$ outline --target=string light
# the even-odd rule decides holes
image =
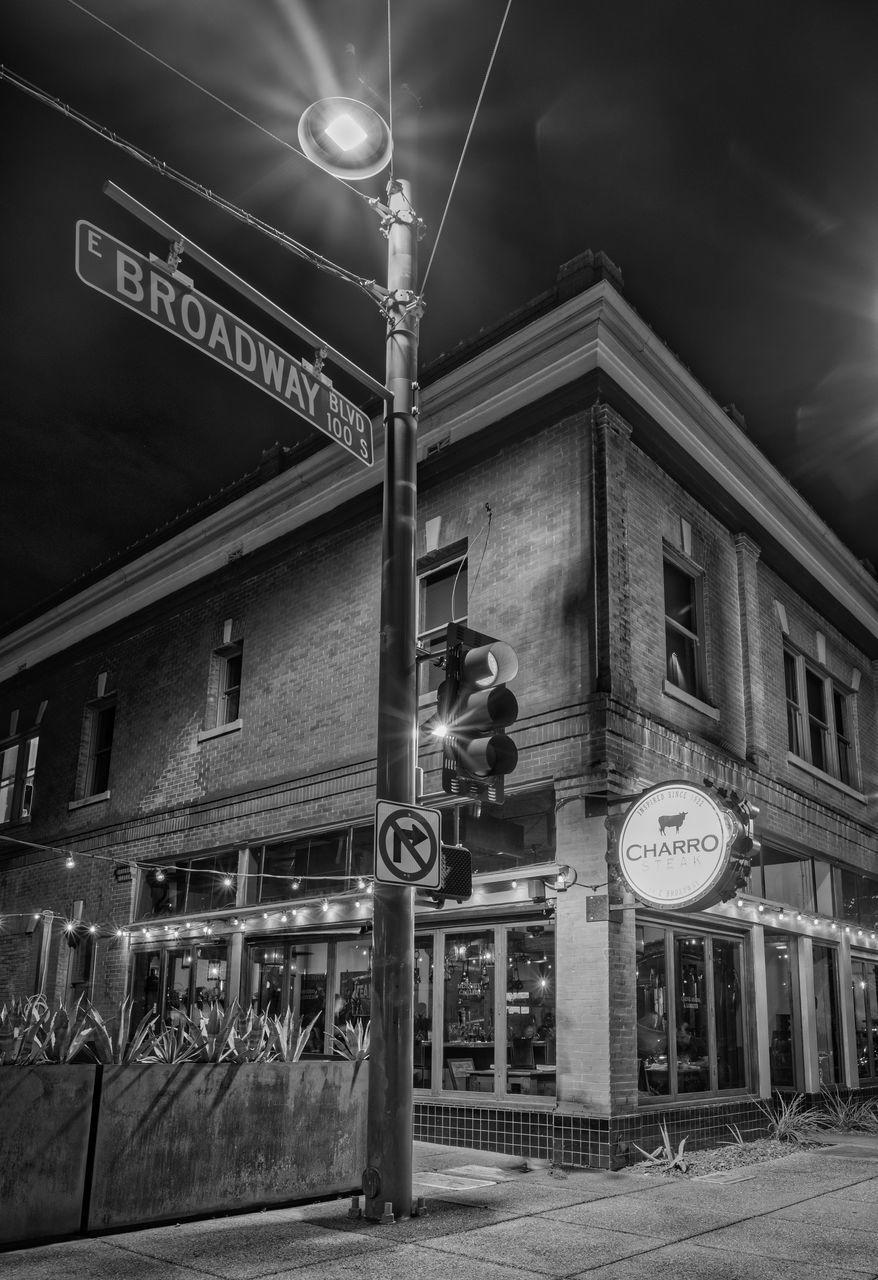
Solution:
[[[76,862],[71,852],[67,857],[65,861],[65,867],[69,870],[75,869]]]

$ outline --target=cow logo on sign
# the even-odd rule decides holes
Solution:
[[[716,891],[728,867],[733,842],[740,833],[740,826],[733,814],[704,788],[685,782],[670,782],[650,789],[634,802],[625,816],[619,835],[619,864],[624,880],[634,895],[647,905],[676,909],[707,905],[718,899]]]

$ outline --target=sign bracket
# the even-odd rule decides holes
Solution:
[[[290,316],[274,303],[200,247],[184,237],[182,233],[143,205],[108,179],[103,186],[104,193],[151,229],[169,241],[172,246],[167,263],[162,264],[165,270],[174,270],[170,263],[176,254],[178,260],[184,253],[300,339],[317,352],[325,351],[324,359],[329,359],[367,390],[383,399],[388,407],[388,413],[392,412],[393,395],[389,388],[370,375],[299,321]]]

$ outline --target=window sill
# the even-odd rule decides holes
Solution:
[[[68,811],[71,812],[82,808],[109,800],[111,793],[109,789],[68,803]]]
[[[243,724],[243,720],[240,718],[222,725],[219,725],[214,728],[199,731],[197,737],[198,743],[218,737],[241,731]]]
[[[679,688],[668,681],[664,679],[662,689],[665,695],[681,702],[713,720],[718,722],[720,718],[720,713],[718,709]]]
[[[792,766],[823,782],[837,790],[864,804],[866,803],[866,795],[847,784],[817,768],[802,758],[788,751],[787,756],[787,763]]]

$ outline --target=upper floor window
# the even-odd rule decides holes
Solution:
[[[240,635],[233,639],[234,621],[228,618],[223,624],[221,642],[211,653],[205,713],[203,727],[198,734],[199,741],[216,737],[241,729],[241,703],[243,668],[243,641]]]
[[[705,671],[703,645],[703,631],[702,580],[700,574],[686,566],[679,560],[666,554],[664,560],[664,596],[665,618],[666,674],[667,681],[691,696],[703,700],[705,696]]]
[[[92,796],[100,794],[108,790],[110,765],[114,733],[116,704],[114,699],[88,708],[89,728],[88,756],[84,796]]]
[[[806,661],[803,655],[788,648],[784,648],[784,670],[789,751],[822,772],[838,779],[849,786],[855,786],[855,769],[851,723],[850,694],[835,682],[828,673]]]
[[[237,644],[220,653],[218,710],[217,721],[218,726],[232,723],[239,719],[242,669],[242,644]]]
[[[0,823],[30,817],[33,805],[34,791],[34,780],[39,740],[38,735],[32,734],[7,743],[0,748]]]
[[[420,647],[438,655],[444,653],[447,623],[451,622],[466,623],[468,591],[466,554],[462,554],[446,560],[438,567],[422,572],[418,579],[418,629],[417,642]],[[435,693],[444,677],[443,669],[425,660],[419,667],[419,693],[423,695]]]

